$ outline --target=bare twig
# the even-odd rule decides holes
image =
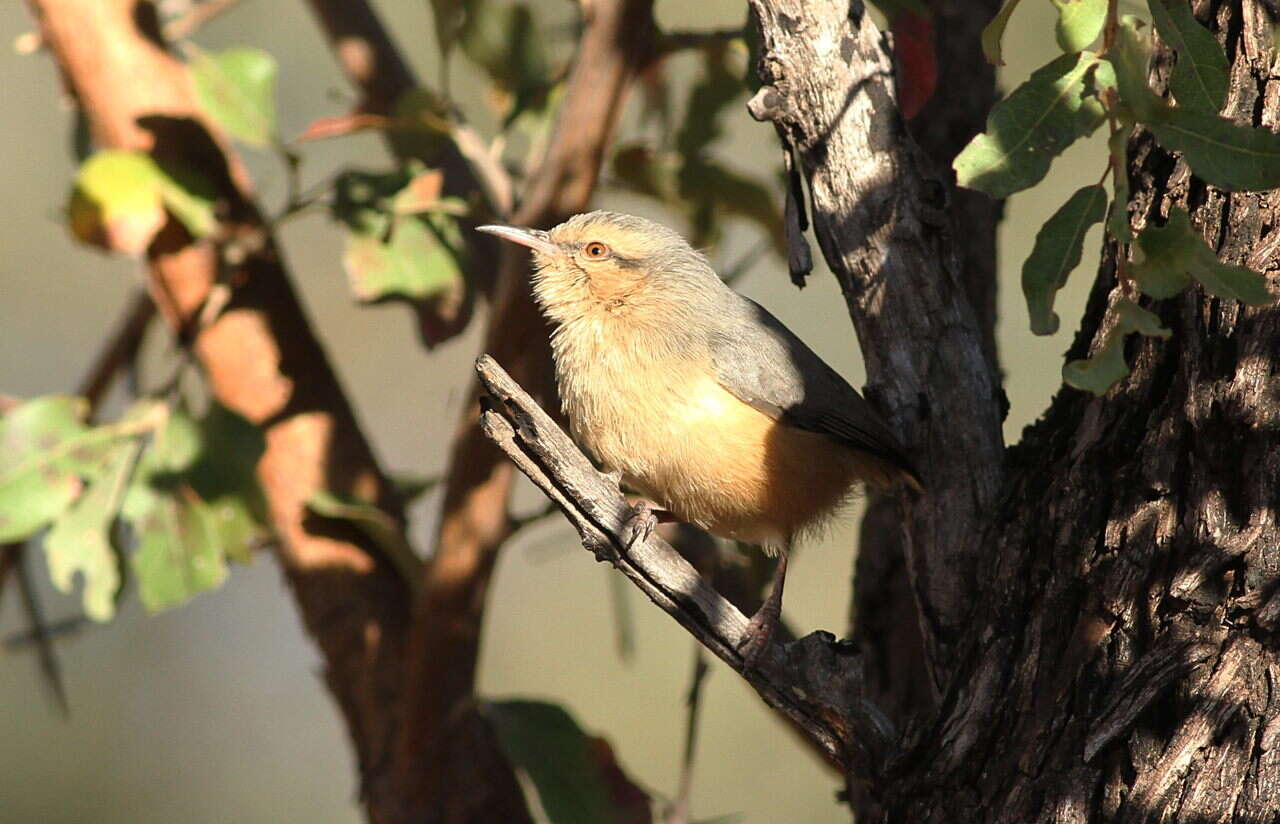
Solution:
[[[654,56],[663,56],[679,51],[693,49],[700,49],[725,45],[737,41],[744,40],[746,32],[741,28],[727,28],[701,31],[678,31],[662,32],[656,37]]]
[[[169,41],[181,40],[189,37],[206,24],[218,16],[230,10],[238,4],[241,0],[203,0],[203,2],[196,2],[186,13],[167,22],[164,27],[163,31],[165,39]]]
[[[14,564],[19,592],[23,603],[23,608],[29,619],[29,631],[36,647],[43,682],[47,687],[60,713],[65,717],[69,715],[69,704],[59,661],[53,646],[53,639],[50,633],[26,562],[25,553],[20,552]]]
[[[708,649],[746,679],[769,704],[801,728],[827,758],[846,771],[862,777],[874,775],[887,762],[896,735],[881,712],[861,697],[861,659],[827,633],[817,632],[795,642],[771,646],[754,669],[747,669],[738,650],[749,620],[715,590],[669,545],[657,535],[627,548],[622,530],[631,509],[615,483],[597,470],[561,428],[487,355],[476,363],[481,382],[497,403],[483,415],[483,429],[519,468],[563,510],[597,560],[610,562],[650,599]]]
[[[140,290],[133,295],[117,329],[108,341],[80,384],[78,394],[87,399],[91,417],[99,407],[104,396],[121,369],[135,360],[144,338],[147,329],[156,312],[155,304],[145,291]]]
[[[704,648],[695,642],[694,647],[693,665],[686,703],[687,712],[685,736],[678,790],[666,819],[666,824],[690,824],[691,816],[690,800],[692,791],[692,778],[700,716],[700,708],[703,683],[709,671]]]

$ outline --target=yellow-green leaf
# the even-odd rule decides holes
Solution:
[[[1020,0],[1006,0],[995,17],[984,28],[981,34],[981,44],[984,55],[989,63],[996,66],[1003,66],[1004,62],[1002,58],[1002,40],[1009,20]]]
[[[1055,35],[1058,43],[1064,52],[1069,53],[1079,52],[1091,45],[1101,33],[1106,19],[1108,0],[1052,0],[1053,5],[1057,8],[1059,15],[1055,28]]]
[[[186,171],[170,174],[145,153],[127,150],[104,150],[93,155],[79,168],[67,208],[71,231],[83,242],[131,254],[142,254],[165,223],[167,209],[196,237],[207,236],[216,226],[211,188],[199,175]]]
[[[233,137],[249,145],[261,148],[271,145],[275,138],[276,128],[275,104],[277,65],[271,54],[260,49],[241,47],[211,53],[193,48],[190,66],[198,101],[205,113]]]

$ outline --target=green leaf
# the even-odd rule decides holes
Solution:
[[[1091,45],[1101,33],[1106,19],[1108,0],[1052,0],[1053,5],[1057,8],[1059,16],[1055,29],[1056,41],[1065,53],[1079,52]]]
[[[421,580],[422,563],[413,548],[406,539],[403,525],[384,510],[370,503],[354,499],[341,497],[327,490],[318,490],[307,500],[307,507],[317,514],[326,517],[349,521],[374,541],[401,574],[404,580],[412,586],[417,586]]]
[[[142,601],[147,610],[156,611],[179,605],[195,595],[219,585],[227,578],[227,557],[247,557],[247,542],[264,533],[261,495],[253,472],[264,446],[260,431],[242,418],[215,404],[199,422],[182,410],[175,411],[143,454],[123,502],[122,514],[129,520],[138,541],[132,560]]]
[[[140,532],[139,544],[133,555],[132,564],[138,582],[141,601],[148,611],[157,612],[182,604],[197,594],[221,586],[228,573],[217,524],[210,510],[190,492],[175,489],[174,494],[159,496],[135,526]]]
[[[1098,62],[1098,57],[1088,51],[1077,55],[1064,55],[1032,74],[1031,78],[995,107],[988,118],[986,132],[976,136],[954,161],[959,185],[980,190],[994,197],[1004,197],[1033,185],[1045,176],[1054,157],[1077,139],[1093,132],[1103,119],[1104,111],[1096,97],[1088,94],[1087,77]]]
[[[1182,153],[1185,161],[1195,174],[1211,185],[1232,191],[1280,189],[1280,135],[1267,129],[1240,125],[1216,115],[1166,106],[1145,124],[1164,148]]]
[[[260,49],[241,47],[214,53],[205,52],[191,47],[193,51],[190,66],[197,98],[205,113],[230,135],[251,146],[262,148],[271,145],[275,141],[276,125],[275,104],[277,65],[271,54]]]
[[[1162,39],[1177,52],[1177,60],[1168,83],[1179,105],[1188,109],[1210,114],[1217,114],[1225,104],[1228,82],[1229,64],[1223,49],[1213,35],[1194,18],[1187,0],[1148,0],[1154,24]]]
[[[1261,306],[1274,302],[1275,297],[1268,292],[1263,276],[1244,267],[1226,264],[1220,261],[1213,249],[1208,246],[1199,232],[1192,227],[1188,213],[1183,209],[1174,207],[1170,212],[1169,218],[1164,226],[1147,225],[1137,238],[1137,248],[1141,254],[1130,267],[1130,272],[1143,292],[1157,298],[1172,297],[1183,290],[1191,277],[1196,278],[1209,293],[1222,298],[1235,299],[1251,305]]]
[[[143,253],[166,221],[166,206],[194,237],[208,236],[217,225],[212,203],[214,196],[207,182],[194,173],[169,174],[144,152],[124,150],[104,150],[91,156],[78,171],[67,209],[71,230],[80,241],[105,248],[135,254]]]
[[[500,745],[513,764],[528,775],[551,824],[599,824],[619,820],[598,751],[601,741],[588,736],[562,707],[550,703],[522,700],[486,702],[485,714],[496,732]],[[609,765],[617,768],[610,755]]]
[[[1127,299],[1122,299],[1115,306],[1116,324],[1106,337],[1102,348],[1091,358],[1068,362],[1063,368],[1063,378],[1068,385],[1102,396],[1117,382],[1130,373],[1124,355],[1124,343],[1128,335],[1136,332],[1147,336],[1168,338],[1172,333],[1160,325],[1159,318]]]
[[[1152,50],[1149,32],[1143,31],[1144,23],[1136,18],[1126,15],[1121,20],[1117,30],[1116,42],[1107,55],[1114,69],[1120,101],[1137,120],[1146,121],[1166,105],[1151,89],[1148,80]]]
[[[1121,119],[1117,124],[1116,130],[1111,134],[1108,143],[1112,166],[1113,196],[1107,223],[1107,232],[1119,242],[1126,243],[1132,240],[1128,209],[1128,203],[1130,195],[1127,153],[1128,140],[1133,128],[1133,122]]]
[[[136,436],[156,426],[155,415],[130,417],[117,424],[89,428],[81,421],[88,408],[82,399],[59,396],[47,396],[26,402],[0,418],[0,543],[24,539],[58,516],[80,495],[86,480],[91,480],[103,472],[119,439]]]
[[[1060,321],[1053,309],[1055,295],[1065,284],[1069,275],[1080,262],[1084,238],[1090,228],[1104,219],[1108,197],[1102,185],[1092,185],[1080,189],[1047,221],[1037,234],[1034,246],[1022,269],[1022,288],[1027,301],[1032,332],[1038,335],[1050,335],[1057,331]]]
[[[456,293],[462,287],[465,245],[455,219],[444,211],[415,215],[396,214],[411,207],[419,196],[414,187],[421,187],[425,172],[415,165],[402,170],[386,173],[345,171],[336,182],[332,214],[349,229],[343,261],[353,293],[361,302],[372,303],[394,298],[426,300]]]
[[[1005,66],[1002,56],[1002,41],[1006,27],[1011,16],[1020,0],[1005,0],[1004,4],[995,16],[982,31],[981,42],[983,53],[989,63],[996,66]]]
[[[110,533],[141,444],[137,439],[113,446],[105,470],[94,481],[87,492],[80,496],[55,522],[43,542],[50,578],[55,588],[64,593],[72,592],[77,572],[82,576],[83,589],[82,598],[85,615],[96,621],[109,621],[115,614],[115,596],[120,586],[120,574],[116,554],[112,547]]]
[[[186,474],[191,488],[207,506],[221,548],[229,559],[242,563],[250,562],[252,546],[270,535],[265,497],[257,478],[256,468],[265,450],[265,439],[260,429],[243,417],[214,402],[200,422],[202,449]]]
[[[63,396],[46,396],[23,403],[0,418],[0,542],[10,542],[28,537],[63,511],[80,493],[82,485],[76,473],[66,468],[61,459],[66,453],[66,444],[88,430],[81,420],[88,408],[82,399]]]

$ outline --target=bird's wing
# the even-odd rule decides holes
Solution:
[[[917,474],[900,443],[868,402],[803,342],[763,307],[735,293],[741,302],[719,319],[711,340],[712,357],[719,382],[730,393],[782,424],[826,435],[854,449],[871,455],[906,473],[918,486]]]

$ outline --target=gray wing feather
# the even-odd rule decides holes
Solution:
[[[730,393],[781,423],[828,436],[853,448],[877,457],[915,477],[916,473],[900,444],[867,401],[793,333],[765,309],[749,299],[735,293],[735,308],[720,319],[711,341],[712,356],[719,382]]]

